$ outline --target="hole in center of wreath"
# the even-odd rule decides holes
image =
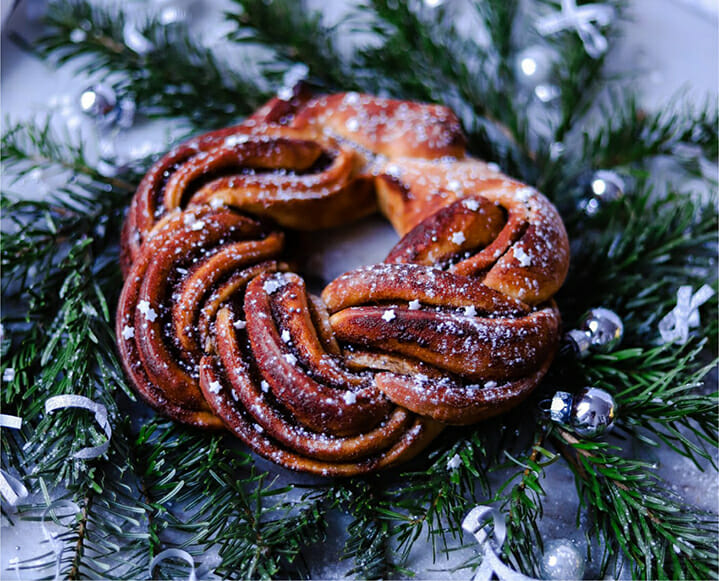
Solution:
[[[307,285],[309,292],[319,295],[327,284],[342,274],[357,267],[383,262],[391,248],[395,246],[400,238],[391,225],[383,216],[376,214],[363,220],[335,228],[312,232],[286,232],[288,239],[285,246],[288,258],[295,262]]]
[[[490,245],[507,225],[507,214],[504,209],[478,196],[457,201],[441,209],[418,224],[401,239],[388,221],[380,215],[376,214],[358,222],[336,228],[312,232],[288,232],[288,258],[296,264],[311,293],[320,294],[326,285],[343,273],[361,266],[385,262],[409,262],[446,269],[470,257]],[[481,281],[486,269],[473,273]]]

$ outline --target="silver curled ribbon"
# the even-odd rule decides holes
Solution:
[[[67,500],[58,500],[50,503],[44,510],[40,520],[42,531],[52,550],[55,554],[55,574],[54,581],[59,581],[61,578],[61,571],[62,557],[64,550],[63,543],[56,538],[60,535],[55,535],[49,531],[46,525],[46,517],[50,511],[56,511],[63,508],[69,508],[75,512],[56,516],[57,520],[75,515],[80,512],[80,508],[75,502]]]
[[[155,556],[150,563],[149,568],[149,577],[154,580],[153,572],[157,564],[169,558],[174,558],[181,559],[187,562],[191,569],[187,581],[196,581],[196,576],[194,558],[186,551],[180,549],[170,548],[162,551]]]
[[[606,52],[608,45],[607,41],[595,24],[595,22],[600,26],[606,26],[611,22],[614,16],[613,7],[594,3],[577,6],[576,0],[561,0],[561,11],[557,14],[551,14],[539,19],[536,24],[537,31],[543,36],[550,35],[571,28],[575,29],[581,40],[588,55],[596,59]]]
[[[537,581],[518,572],[503,563],[498,556],[506,538],[506,524],[504,515],[500,511],[488,506],[477,506],[468,513],[462,523],[462,528],[474,536],[483,552],[482,561],[472,581],[490,581],[494,573],[500,581]],[[487,533],[485,523],[493,519],[494,530],[492,535]]]
[[[703,285],[696,293],[692,294],[692,286],[681,286],[677,292],[677,306],[661,319],[658,326],[661,337],[664,343],[674,343],[685,344],[688,340],[690,328],[699,327],[700,321],[698,308],[715,294],[713,290],[709,285]]]
[[[18,501],[27,497],[29,493],[22,481],[21,481],[4,470],[0,469],[0,493],[10,505],[15,506]],[[0,414],[0,428],[19,429],[22,427],[22,418],[16,416],[4,414]]]
[[[60,395],[49,398],[45,403],[45,412],[49,413],[59,409],[70,408],[79,408],[88,410],[94,412],[95,420],[102,429],[107,437],[107,441],[102,444],[95,446],[83,448],[73,454],[73,458],[84,459],[91,459],[99,457],[106,453],[109,448],[110,441],[112,434],[112,430],[108,420],[107,410],[104,405],[98,403],[86,397],[78,395]]]

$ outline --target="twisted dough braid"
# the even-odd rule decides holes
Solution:
[[[552,298],[566,277],[569,255],[567,236],[556,210],[543,195],[466,154],[459,122],[448,108],[347,93],[313,98],[298,90],[290,101],[273,99],[242,125],[200,136],[174,149],[151,168],[134,197],[122,233],[122,264],[126,279],[117,315],[118,346],[128,375],[150,405],[178,421],[200,426],[228,428],[258,453],[286,467],[319,474],[349,476],[390,467],[417,455],[448,424],[470,424],[505,411],[526,397],[546,373],[557,346],[561,318]],[[308,294],[304,280],[282,261],[283,237],[277,226],[309,230],[342,224],[373,212],[378,206],[402,237],[383,263],[348,271],[327,285],[320,297]]]

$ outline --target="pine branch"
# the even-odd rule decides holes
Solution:
[[[635,578],[714,578],[719,564],[719,552],[716,545],[717,525],[716,517],[688,508],[651,470],[651,465],[645,462],[626,459],[618,455],[619,448],[604,442],[581,442],[569,434],[560,430],[555,435],[555,440],[575,475],[579,495],[584,505],[591,509],[595,517],[594,527],[601,540],[609,545],[609,554],[616,554],[619,549],[632,558],[632,573]]]
[[[82,70],[100,78],[109,80],[122,92],[133,98],[139,112],[150,117],[184,117],[194,124],[205,128],[225,126],[254,110],[264,101],[267,95],[254,76],[246,75],[222,62],[208,49],[191,39],[185,24],[166,25],[153,17],[136,26],[124,10],[110,6],[99,6],[84,0],[73,0],[69,2],[51,2],[45,19],[51,31],[33,44],[42,58],[54,58],[58,63],[63,64],[82,58]],[[128,45],[127,33],[128,27],[148,43],[147,50],[138,52],[136,45]],[[121,81],[114,80],[120,73]]]
[[[267,475],[255,469],[252,458],[248,454],[234,450],[232,439],[217,435],[196,433],[158,418],[143,426],[137,441],[135,463],[144,483],[143,487],[154,509],[152,517],[152,536],[159,540],[166,531],[173,530],[183,534],[188,548],[197,548],[204,551],[217,546],[222,562],[214,571],[225,578],[270,578],[289,573],[291,577],[303,576],[301,553],[303,548],[322,540],[325,526],[324,515],[319,496],[307,495],[295,501],[272,499],[291,493],[292,487],[278,487],[267,481]]]
[[[694,341],[684,346],[666,345],[650,348],[632,348],[605,355],[596,355],[591,362],[581,364],[588,383],[614,393],[620,412],[619,425],[634,437],[652,446],[658,446],[660,441],[694,462],[699,468],[707,463],[716,469],[712,453],[719,445],[719,438],[716,428],[716,393],[702,393],[703,381],[709,371],[715,367],[716,363],[702,364],[701,358],[705,345],[703,341]]]
[[[391,523],[383,515],[385,508],[378,480],[374,477],[366,480],[354,480],[336,485],[328,496],[332,501],[332,506],[346,511],[355,518],[347,528],[347,534],[342,559],[353,559],[354,565],[347,574],[359,579],[383,579],[401,574],[403,569],[389,557],[390,532]]]
[[[683,285],[698,287],[705,283],[716,287],[717,275],[715,263],[717,244],[717,216],[713,201],[703,202],[685,195],[671,194],[659,199],[651,195],[652,191],[639,185],[636,192],[629,192],[622,202],[613,205],[594,220],[567,221],[571,239],[582,242],[574,244],[570,274],[558,297],[570,326],[588,308],[601,305],[614,310],[623,318],[626,329],[626,345],[653,343],[658,337],[657,322],[676,305],[676,290]],[[717,319],[717,302],[712,300],[702,307],[703,320],[709,322]],[[702,334],[716,340],[710,323]]]
[[[532,447],[517,459],[507,452],[504,453],[511,462],[503,467],[510,468],[509,474],[499,486],[493,497],[492,502],[497,503],[499,509],[506,514],[507,536],[503,551],[508,560],[516,569],[535,576],[538,574],[538,556],[543,542],[537,525],[543,514],[542,498],[547,494],[539,482],[544,476],[544,469],[556,461],[557,456],[541,446],[546,435],[544,429],[540,427],[535,434],[535,441]],[[516,470],[517,465],[521,470]]]
[[[238,28],[229,35],[230,39],[240,43],[252,43],[270,47],[285,67],[298,61],[308,65],[312,76],[310,80],[327,91],[347,90],[361,90],[361,86],[353,78],[355,68],[347,64],[338,47],[340,31],[339,26],[329,27],[322,22],[322,13],[309,8],[304,0],[282,1],[269,3],[261,0],[233,0],[239,11],[227,14],[228,19],[236,23]]]

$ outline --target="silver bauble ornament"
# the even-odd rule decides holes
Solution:
[[[545,543],[545,548],[540,565],[540,574],[542,579],[551,580],[578,580],[583,578],[585,567],[585,560],[579,549],[572,541],[564,539],[557,539]]]
[[[609,353],[618,347],[623,337],[624,329],[623,324],[619,316],[609,309],[598,307],[588,311],[583,315],[581,327],[570,331],[565,334],[564,341],[579,358],[585,358],[590,352]]]
[[[124,129],[131,127],[134,121],[135,113],[135,102],[128,98],[118,99],[113,88],[104,84],[96,84],[83,91],[80,96],[80,108],[83,113],[90,117],[101,127],[105,128],[115,126]]]
[[[624,196],[625,186],[624,180],[615,172],[606,170],[598,170],[590,178],[587,189],[588,199],[582,202],[582,208],[586,214],[592,216],[598,213],[601,207],[618,200]]]
[[[553,64],[553,60],[552,52],[549,48],[540,46],[530,46],[519,53],[516,58],[516,73],[518,81],[525,87],[533,88],[548,81],[551,74]]]
[[[611,394],[599,388],[588,387],[573,395],[569,393],[560,391],[555,393],[549,406],[549,415],[551,420],[563,426],[583,438],[596,438],[611,429],[616,413],[616,404]]]
[[[103,84],[96,84],[84,90],[80,96],[80,107],[83,113],[91,117],[97,121],[101,121],[112,115],[117,103],[117,98],[114,90],[110,86]]]
[[[551,82],[551,74],[555,59],[552,50],[547,47],[537,45],[526,48],[517,55],[515,63],[516,77],[520,85],[531,90],[536,98],[543,103],[547,103],[557,98],[560,94],[559,88]]]

